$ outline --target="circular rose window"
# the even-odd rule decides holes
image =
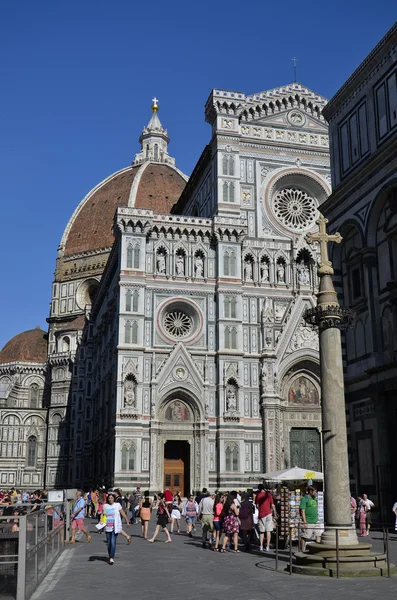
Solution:
[[[201,311],[197,305],[192,300],[185,298],[173,298],[175,299],[165,301],[159,309],[157,320],[159,330],[164,338],[170,341],[182,341],[185,343],[194,341],[202,331],[203,327],[203,320]]]
[[[273,207],[275,215],[281,224],[290,229],[297,231],[302,231],[310,228],[315,222],[317,214],[316,204],[313,198],[303,191],[295,188],[285,188],[277,192],[273,200]]]
[[[167,332],[172,336],[178,338],[183,338],[189,335],[192,329],[193,323],[193,319],[187,314],[181,310],[174,310],[167,313],[164,318],[164,327]]]

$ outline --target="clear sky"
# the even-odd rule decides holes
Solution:
[[[230,0],[226,2],[177,0],[142,2],[135,0],[69,0],[62,2],[51,0],[21,0],[0,2],[0,66],[1,70],[0,119],[0,191],[1,213],[0,247],[1,267],[0,312],[0,348],[15,334],[39,325],[45,329],[58,244],[68,220],[77,205],[91,188],[113,172],[131,163],[139,148],[138,137],[150,118],[151,100],[155,94],[160,101],[160,118],[171,139],[170,152],[183,172],[190,174],[210,135],[209,127],[204,120],[204,104],[213,87],[252,93],[289,83],[293,80],[292,56],[298,57],[297,80],[329,99],[392,25],[397,15],[397,0],[351,0],[311,3]]]

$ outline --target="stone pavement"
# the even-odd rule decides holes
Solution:
[[[263,554],[256,551],[250,554],[216,553],[202,548],[200,527],[192,540],[183,534],[173,535],[171,544],[164,544],[165,535],[161,533],[153,545],[140,538],[140,524],[124,528],[133,538],[130,546],[122,536],[118,536],[115,566],[108,565],[105,535],[98,535],[92,522],[88,528],[92,533],[92,541],[89,545],[82,539],[73,546],[67,546],[59,560],[33,596],[31,600],[66,600],[81,597],[85,600],[107,600],[111,597],[129,597],[138,596],[140,600],[173,600],[229,597],[247,600],[290,600],[305,596],[305,600],[326,600],[344,595],[354,600],[364,596],[372,599],[393,600],[397,599],[397,576],[390,578],[335,579],[306,577],[274,571],[274,552]],[[397,535],[392,535],[390,545],[392,562],[397,563]],[[382,533],[372,533],[370,540],[378,551],[382,546]],[[154,515],[149,528],[149,535],[154,531],[155,521]]]

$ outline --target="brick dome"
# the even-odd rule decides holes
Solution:
[[[34,329],[26,331],[17,335],[7,342],[0,352],[0,363],[17,362],[45,362],[47,359],[47,333],[38,326]]]
[[[65,256],[112,247],[114,240],[112,231],[114,216],[117,207],[133,207],[147,209],[159,214],[168,214],[179,198],[187,182],[187,178],[175,167],[167,164],[148,161],[141,164],[133,165],[115,173],[95,187],[83,200],[77,208],[66,228],[60,246],[60,250]]]

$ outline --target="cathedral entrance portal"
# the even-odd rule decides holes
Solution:
[[[169,440],[164,445],[164,490],[167,486],[173,494],[180,492],[182,496],[187,496],[190,492],[190,446],[187,441]]]

